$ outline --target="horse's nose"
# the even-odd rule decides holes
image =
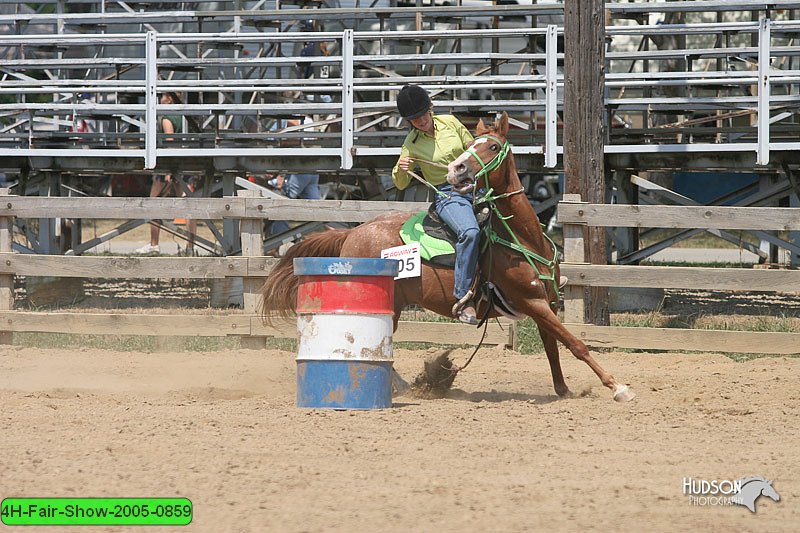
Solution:
[[[458,163],[457,165],[456,163],[454,170],[457,175],[459,175],[464,174],[467,170],[467,166],[463,163]]]

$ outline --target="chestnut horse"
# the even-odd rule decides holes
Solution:
[[[624,384],[620,384],[595,361],[585,344],[567,330],[557,317],[559,269],[555,259],[556,248],[543,232],[537,216],[523,190],[506,137],[509,128],[507,113],[503,114],[496,124],[487,127],[481,119],[477,127],[476,138],[466,152],[448,166],[448,181],[457,188],[469,186],[481,179],[485,180],[477,187],[489,192],[483,198],[494,211],[490,224],[490,244],[479,260],[480,271],[501,291],[512,318],[531,317],[536,323],[543,342],[551,370],[555,391],[562,398],[571,393],[565,382],[560,363],[557,342],[561,342],[579,359],[588,364],[605,386],[612,390],[614,399],[618,401],[628,401],[635,396]],[[274,313],[287,317],[295,310],[297,279],[293,274],[293,258],[298,257],[380,257],[381,250],[401,245],[400,228],[410,215],[396,212],[382,215],[357,227],[346,230],[331,230],[311,236],[292,247],[271,272],[261,291],[261,313],[265,317]],[[454,269],[423,262],[421,277],[401,279],[395,283],[394,324],[396,329],[401,310],[409,304],[416,304],[449,318],[456,300],[453,295]],[[484,300],[478,304],[478,315],[483,317],[488,303]],[[498,316],[500,312],[493,308],[488,316]]]

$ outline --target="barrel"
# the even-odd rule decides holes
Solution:
[[[299,338],[297,361],[297,406],[312,408],[357,409],[376,409],[392,407],[391,388],[393,365],[393,348],[392,344],[394,301],[394,278],[398,272],[398,261],[389,259],[332,257],[294,258],[294,272],[299,278],[296,309]]]

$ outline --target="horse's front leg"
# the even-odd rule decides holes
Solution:
[[[544,299],[526,300],[526,308],[523,312],[532,318],[537,324],[545,342],[545,337],[551,336],[561,342],[572,352],[575,357],[584,362],[592,369],[604,385],[612,390],[614,401],[630,401],[636,396],[626,385],[618,383],[612,375],[604,370],[591,355],[587,346],[570,332],[566,328],[551,309],[548,301]],[[555,357],[555,364],[560,375],[560,366],[557,355],[552,356],[548,350],[548,359],[551,364],[551,372],[553,368],[553,357]],[[554,371],[553,376],[557,394],[561,395],[558,390],[559,385],[559,377]],[[560,379],[563,384],[563,374]]]
[[[560,355],[556,338],[537,323],[537,327],[543,342],[550,368],[555,391],[559,397],[569,397],[570,391],[565,382],[560,363]]]

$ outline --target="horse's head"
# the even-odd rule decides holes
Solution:
[[[511,151],[506,138],[509,127],[507,112],[503,112],[502,116],[495,124],[488,126],[481,119],[476,130],[476,138],[462,155],[448,165],[448,172],[447,181],[459,192],[466,191],[475,185],[500,189],[502,184],[496,181],[507,178],[507,174],[496,170],[501,169]],[[482,177],[485,181],[477,183]]]
[[[731,498],[732,503],[745,506],[752,512],[756,513],[756,500],[762,495],[766,496],[776,501],[780,501],[780,496],[774,488],[771,481],[767,480],[761,476],[748,476],[738,480],[741,487],[738,493]]]
[[[780,496],[774,488],[771,481],[767,481],[761,488],[761,494],[770,498],[776,501],[780,501]]]

